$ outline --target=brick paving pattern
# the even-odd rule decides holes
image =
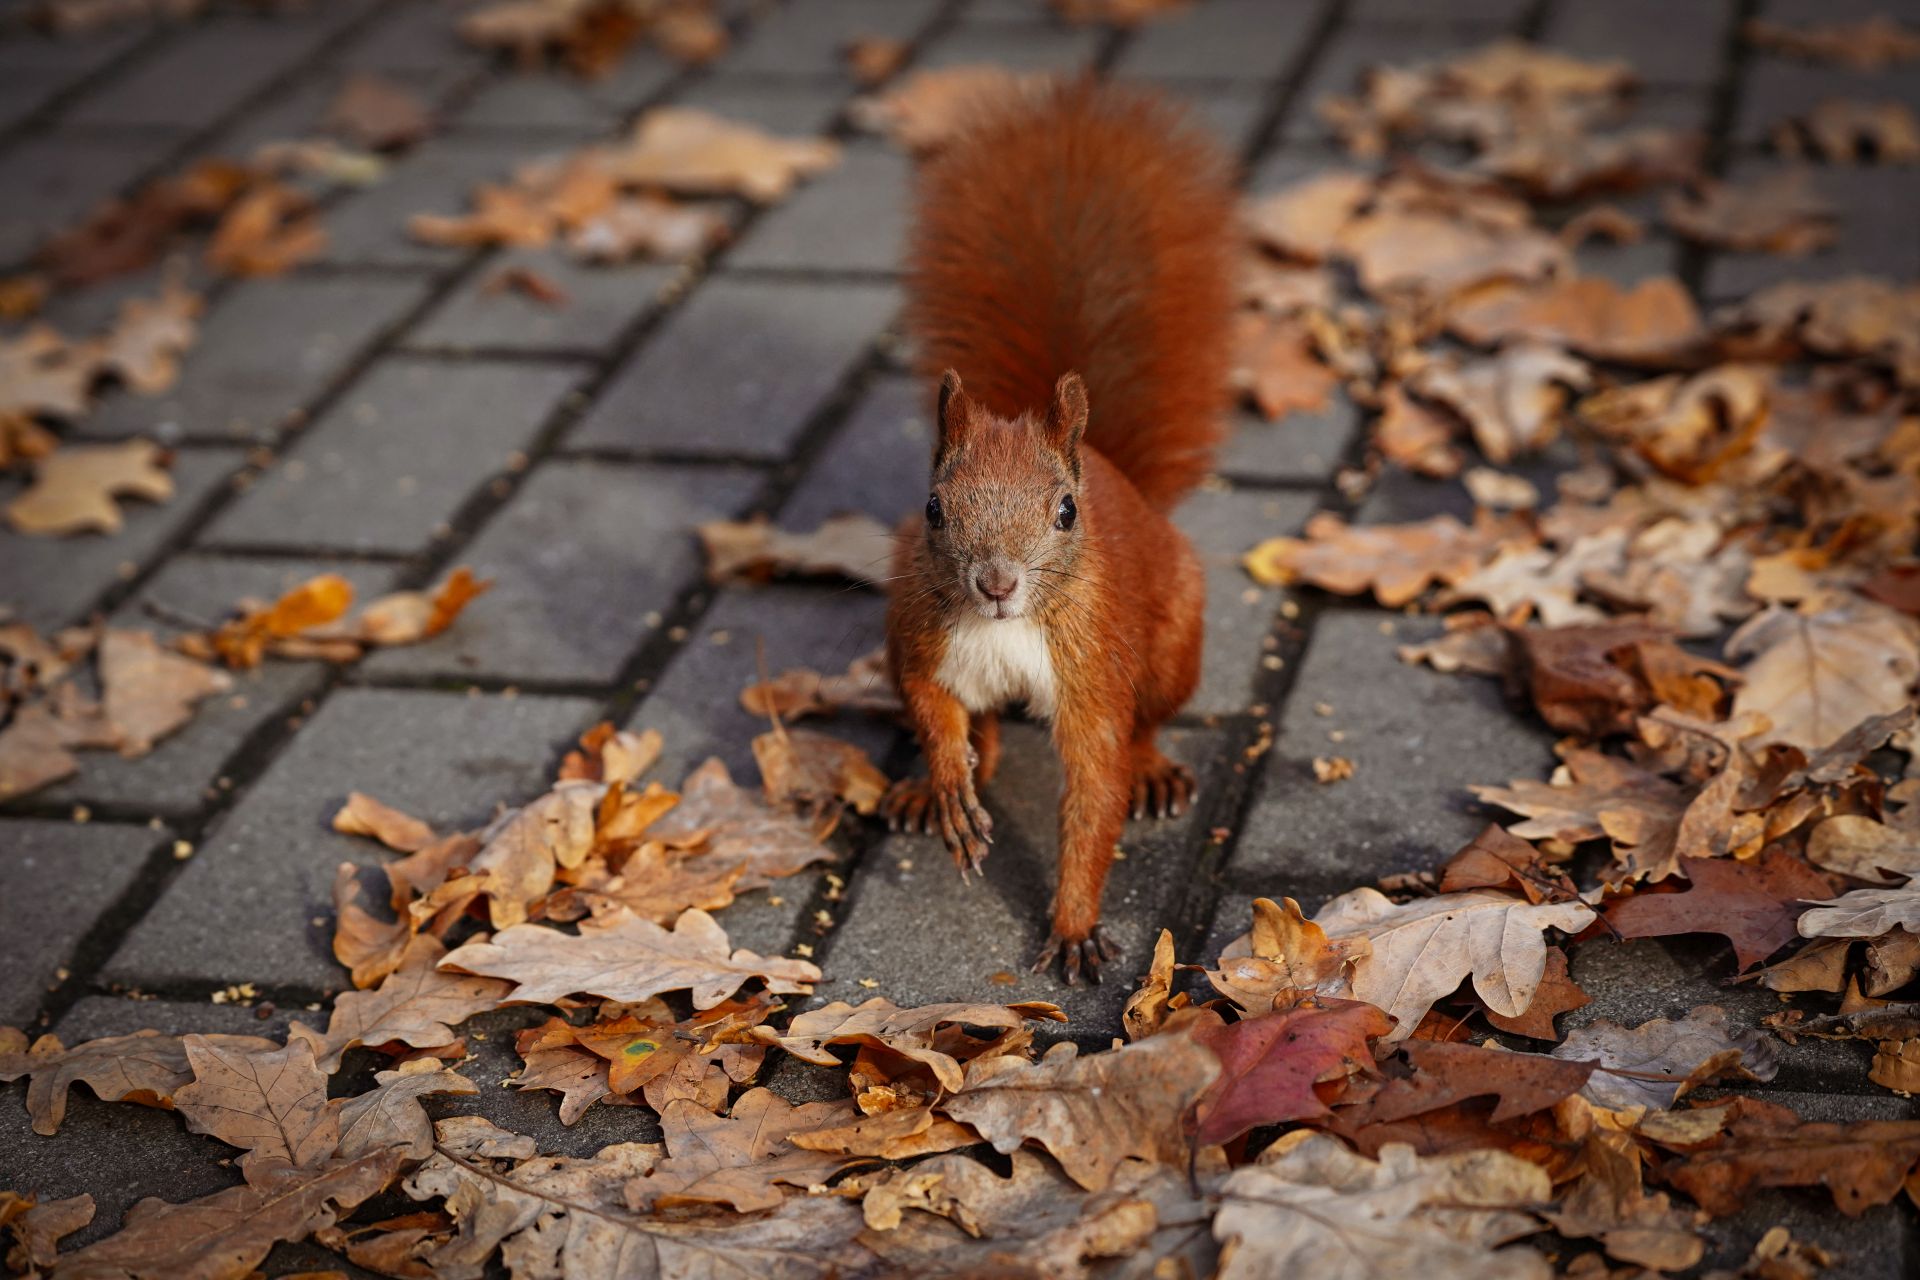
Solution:
[[[105,197],[193,160],[311,131],[345,76],[377,69],[432,97],[443,127],[374,187],[326,194],[327,258],[282,279],[217,284],[180,384],[158,400],[112,396],[74,434],[155,436],[179,448],[174,502],[133,507],[118,537],[54,542],[0,532],[0,600],[43,628],[105,615],[153,626],[143,602],[198,616],[328,569],[367,591],[424,585],[458,562],[500,582],[446,637],[344,668],[270,663],[144,761],[90,758],[78,779],[0,809],[0,1016],[76,1040],[142,1028],[281,1032],[346,981],[328,951],[334,866],[368,851],[325,826],[346,791],[362,787],[436,824],[478,826],[497,803],[533,796],[573,736],[601,718],[666,732],[665,777],[713,753],[750,778],[752,722],[735,700],[757,663],[837,669],[880,638],[878,599],[828,585],[715,590],[702,583],[690,523],[763,513],[799,529],[846,509],[891,520],[915,504],[928,435],[920,389],[902,376],[897,269],[907,164],[892,148],[847,129],[839,47],[856,34],[910,40],[913,66],[1096,67],[1188,97],[1241,153],[1251,190],[1268,191],[1338,159],[1310,107],[1372,62],[1431,57],[1513,33],[1635,63],[1650,81],[1647,115],[1706,126],[1718,172],[1764,171],[1767,126],[1836,87],[1920,99],[1911,68],[1864,77],[1748,56],[1732,33],[1747,16],[1833,17],[1861,6],[1774,0],[1215,0],[1134,33],[1060,27],[1022,0],[823,0],[722,4],[738,36],[728,56],[694,71],[640,53],[602,83],[520,74],[459,44],[440,0],[329,0],[292,19],[215,6],[203,19],[65,41],[0,40],[0,268]],[[1307,908],[1378,876],[1435,866],[1487,820],[1465,787],[1548,772],[1550,735],[1504,706],[1495,685],[1401,665],[1393,648],[1438,624],[1249,585],[1235,560],[1258,537],[1295,530],[1317,509],[1383,522],[1462,508],[1458,487],[1390,477],[1354,510],[1331,481],[1360,452],[1362,413],[1342,402],[1276,426],[1241,417],[1213,484],[1180,513],[1211,566],[1205,679],[1169,744],[1204,779],[1200,809],[1182,822],[1133,825],[1108,890],[1107,916],[1133,974],[1163,924],[1194,959],[1243,929],[1251,896],[1292,894]],[[1089,1047],[1114,1036],[1126,982],[1073,991],[1023,968],[1045,932],[1057,774],[1040,730],[1016,726],[988,801],[1000,830],[984,883],[963,890],[936,842],[850,830],[836,876],[801,876],[721,914],[736,943],[773,954],[806,943],[828,975],[819,999],[862,998],[861,978],[895,1001],[1061,999]],[[735,210],[740,232],[694,280],[659,264],[579,269],[554,252],[440,250],[407,239],[408,214],[464,209],[470,187],[534,155],[611,135],[644,108],[689,103],[794,134],[821,127],[847,142],[845,162],[769,211]],[[76,1098],[58,1140],[32,1136],[16,1084],[0,1098],[0,1186],[97,1197],[96,1239],[144,1194],[179,1200],[236,1182],[219,1146],[164,1114]],[[1787,275],[1920,271],[1920,169],[1823,171],[1847,223],[1835,250],[1800,262],[1715,256],[1666,241],[1583,251],[1583,269],[1626,279],[1672,270],[1711,300]],[[1673,1016],[1710,999],[1757,1018],[1775,1003],[1756,987],[1727,988],[1724,950],[1692,941],[1581,947],[1576,972],[1595,1000],[1562,1023]],[[445,1111],[479,1111],[563,1154],[659,1135],[646,1109],[600,1107],[562,1128],[552,1095],[497,1088],[516,1066],[509,1033],[534,1015],[509,1009],[476,1020],[478,1097],[441,1100]],[[1723,1266],[1774,1221],[1845,1254],[1847,1276],[1911,1276],[1920,1262],[1904,1208],[1842,1221],[1815,1197],[1769,1193],[1711,1233]],[[1868,1083],[1863,1045],[1792,1050],[1771,1091],[1811,1118],[1897,1117],[1912,1108]],[[553,276],[573,300],[557,311],[482,286],[513,263]],[[912,745],[888,726],[832,725],[897,773],[912,764]],[[310,1245],[275,1251],[269,1273],[352,1266]],[[56,323],[98,324],[121,291],[58,302]],[[235,982],[255,982],[273,1016],[207,1000]],[[1351,757],[1354,780],[1317,787],[1309,762],[1323,753]],[[787,1060],[772,1083],[796,1098],[819,1086],[810,1067]]]

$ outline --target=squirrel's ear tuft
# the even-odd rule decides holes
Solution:
[[[1077,373],[1069,372],[1058,379],[1044,428],[1051,444],[1070,460],[1076,459],[1078,446],[1088,422],[1089,406],[1084,382]]]
[[[937,430],[936,458],[943,457],[962,442],[971,424],[972,402],[965,392],[959,374],[949,368],[942,377],[937,402]]]

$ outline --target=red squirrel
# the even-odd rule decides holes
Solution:
[[[1224,424],[1237,243],[1230,162],[1176,108],[1148,92],[1079,80],[985,109],[918,173],[908,269],[908,321],[924,376],[940,378],[930,498],[897,535],[887,633],[890,669],[928,763],[928,778],[896,784],[884,806],[893,827],[941,834],[963,875],[981,868],[993,831],[977,792],[999,763],[999,712],[1014,702],[1050,722],[1064,777],[1051,932],[1033,967],[1044,972],[1059,958],[1071,983],[1118,954],[1099,926],[1103,886],[1127,816],[1177,816],[1193,801],[1194,776],[1158,751],[1155,734],[1195,690],[1202,646],[1204,577],[1197,555],[1166,513],[1206,476]]]

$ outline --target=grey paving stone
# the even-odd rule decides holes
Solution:
[[[1330,136],[1315,106],[1325,95],[1352,95],[1358,91],[1362,73],[1376,65],[1402,66],[1439,60],[1479,48],[1504,34],[1498,25],[1396,26],[1346,27],[1336,33],[1314,63],[1288,114],[1283,136],[1291,141],[1321,141]]]
[[[857,408],[808,471],[781,511],[781,524],[796,529],[811,529],[835,514],[863,511],[893,528],[902,516],[919,509],[925,499],[924,486],[931,460],[932,434],[929,392],[911,377],[888,377],[874,382]]]
[[[1214,0],[1143,24],[1121,54],[1115,68],[1120,74],[1183,79],[1267,81],[1279,76],[1298,56],[1321,16],[1322,5],[1307,3],[1274,4],[1271,0]]]
[[[666,742],[658,775],[673,784],[709,756],[719,756],[739,782],[759,777],[750,746],[753,738],[767,730],[767,720],[744,711],[738,699],[742,689],[760,678],[762,652],[770,676],[798,666],[836,674],[884,640],[884,601],[874,592],[794,585],[723,589],[633,714],[630,728],[660,730]],[[861,747],[882,763],[897,733],[893,723],[859,713],[808,724]]]
[[[1335,169],[1371,171],[1376,165],[1346,155],[1328,139],[1312,142],[1289,142],[1265,155],[1247,177],[1246,188],[1254,195],[1271,194],[1301,181]],[[1308,107],[1296,104],[1289,117],[1296,120]]]
[[[507,250],[466,281],[409,332],[406,346],[421,348],[604,352],[637,321],[655,311],[679,275],[679,268],[659,262],[610,265],[579,263],[559,248]],[[503,272],[518,269],[533,271],[567,295],[559,305],[540,302],[518,289],[500,287]]]
[[[563,144],[509,135],[462,134],[434,137],[393,165],[379,184],[352,193],[326,214],[327,243],[326,262],[386,265],[446,264],[462,257],[467,251],[418,242],[406,230],[411,216],[423,213],[452,215],[470,211],[472,190],[479,184],[503,181],[519,166],[536,159],[558,155],[570,149]]]
[[[223,766],[250,735],[277,715],[293,710],[322,683],[327,669],[322,663],[269,660],[255,670],[231,672],[232,692],[204,701],[188,724],[145,756],[128,760],[112,752],[83,752],[78,776],[35,794],[37,803],[106,805],[161,814],[190,814],[212,797]],[[353,584],[362,603],[388,590],[395,572],[388,566],[317,561],[249,560],[187,554],[175,557],[111,618],[115,625],[153,631],[167,639],[181,632],[173,619],[190,618],[215,624],[243,598],[273,599],[286,590],[320,573],[338,573]],[[148,610],[148,604],[166,612],[162,616]]]
[[[1543,44],[1587,58],[1619,59],[1630,64],[1641,81],[1652,84],[1706,85],[1714,82],[1722,75],[1724,46],[1733,16],[1732,5],[1723,0],[1700,0],[1679,6],[1663,0],[1611,0],[1605,5],[1566,3],[1553,7],[1541,36]]]
[[[462,363],[397,356],[381,361],[211,526],[203,540],[208,543],[398,551],[424,548],[484,479],[513,465],[583,373],[576,367]]]
[[[1430,638],[1441,630],[1439,620],[1333,608],[1320,617],[1314,628],[1230,867],[1236,886],[1248,894],[1292,895],[1311,911],[1333,894],[1388,874],[1435,868],[1493,818],[1466,790],[1471,784],[1546,777],[1553,764],[1550,732],[1506,704],[1496,681],[1463,675],[1446,675],[1399,661],[1396,646]],[[1313,758],[1339,756],[1354,761],[1354,777],[1327,785],[1315,781]]]
[[[1384,468],[1360,506],[1358,523],[1379,524],[1421,520],[1445,513],[1467,523],[1473,519],[1474,505],[1462,482],[1457,479],[1438,480],[1426,478],[1398,468]],[[1562,437],[1540,454],[1530,455],[1501,469],[1530,480],[1544,496],[1556,493],[1555,476],[1578,465],[1580,452],[1574,444]]]
[[[195,128],[207,126],[313,54],[325,40],[366,12],[372,0],[347,0],[273,16],[242,14],[223,15],[195,27],[66,113],[67,121],[87,125],[159,125]]]
[[[783,136],[802,136],[824,133],[832,124],[849,95],[849,85],[841,81],[817,83],[783,83],[720,75],[704,78],[674,98],[674,105],[700,109]]]
[[[12,263],[27,257],[50,235],[76,225],[98,204],[135,184],[185,135],[165,131],[138,138],[107,138],[59,132],[34,136],[0,157],[0,186],[9,196],[0,206],[0,262]]]
[[[65,39],[30,31],[9,31],[9,37],[0,43],[0,125],[12,126],[43,107],[58,94],[78,89],[84,80],[146,38],[150,32],[138,24],[109,31],[84,40]]]
[[[271,440],[298,417],[323,390],[426,294],[425,280],[291,277],[242,281],[220,299],[203,320],[199,344],[183,364],[181,378],[168,393],[152,398],[121,394],[110,397],[78,427],[83,435],[116,438],[141,434],[221,440]]]
[[[83,621],[83,613],[104,590],[151,558],[206,497],[242,460],[238,450],[180,450],[171,469],[176,495],[165,505],[131,500],[121,505],[125,525],[114,535],[83,534],[65,538],[28,537],[0,525],[0,600],[12,606],[18,618],[44,630]],[[0,479],[0,504],[8,500],[23,487],[21,479]]]
[[[342,690],[326,702],[237,806],[213,829],[184,869],[110,961],[103,980],[138,987],[199,986],[216,991],[235,981],[318,990],[341,988],[347,976],[331,955],[332,880],[342,860],[370,866],[383,860],[378,845],[334,833],[328,824],[349,791],[361,789],[444,830],[483,826],[499,805],[525,802],[542,791],[561,752],[594,719],[595,704],[580,699],[384,690]]]
[[[1914,75],[1910,64],[1868,72],[1757,55],[1749,62],[1733,127],[1734,140],[1743,145],[1765,144],[1778,123],[1804,115],[1824,101],[1835,98],[1867,102],[1896,101],[1920,111],[1920,76]],[[1818,20],[1827,23],[1843,20],[1840,13],[1823,13]]]
[[[1360,411],[1341,391],[1334,391],[1325,410],[1292,412],[1272,423],[1243,408],[1233,416],[1233,429],[1219,457],[1218,470],[1228,475],[1269,480],[1318,480],[1326,478],[1342,459],[1360,428]]]
[[[838,167],[813,179],[784,204],[767,212],[724,259],[728,267],[894,272],[900,270],[905,234],[910,172],[909,160],[895,150],[876,143],[849,147]]]
[[[1106,887],[1104,923],[1123,952],[1102,984],[1067,987],[1057,974],[1033,974],[1028,968],[1049,931],[1047,912],[1054,881],[1059,774],[1050,743],[1040,726],[1009,724],[1000,776],[983,794],[995,823],[995,841],[981,877],[964,887],[938,838],[894,836],[868,852],[822,963],[829,978],[815,999],[860,1001],[877,994],[903,1006],[948,1001],[1053,1000],[1070,1015],[1068,1024],[1035,1024],[1043,1039],[1072,1038],[1103,1049],[1120,1032],[1118,1014],[1138,975],[1144,974],[1158,930],[1166,925],[1186,888],[1200,833],[1195,812],[1179,820],[1130,823]],[[1218,735],[1201,731],[1171,731],[1162,735],[1162,748],[1211,780],[1225,772],[1225,749]],[[856,984],[861,978],[879,982],[871,991]]]
[[[483,87],[450,121],[451,127],[463,130],[537,128],[576,132],[589,135],[605,132],[621,123],[625,117],[665,88],[683,69],[655,50],[643,48],[630,51],[606,77],[587,80],[561,69],[502,76]]]
[[[49,990],[61,985],[57,971],[73,956],[74,948],[102,911],[127,888],[164,834],[145,827],[56,821],[0,820],[0,877],[10,887],[0,898],[0,968],[8,977],[0,997],[0,1023],[22,1025],[31,1020]]]
[[[747,281],[723,278],[707,281],[614,379],[567,444],[636,450],[665,449],[766,458],[784,457],[802,426],[832,393],[898,308],[898,294],[892,287],[876,284]]]
[[[523,680],[611,681],[648,633],[646,614],[664,609],[699,575],[701,560],[691,526],[707,520],[732,518],[748,505],[761,484],[760,476],[741,469],[634,469],[558,460],[540,468],[460,558],[496,586],[438,644],[382,651],[367,662],[369,672],[487,676]]]
[[[937,0],[811,0],[807,3],[772,10],[752,23],[746,35],[718,65],[723,75],[777,73],[827,76],[844,74],[843,48],[851,41],[864,38],[912,39],[941,6]]]
[[[289,1023],[297,1017],[311,1023],[326,1016],[299,1006],[267,1008],[271,1002],[213,1004],[209,998],[196,1001],[156,998],[131,991],[127,994],[91,995],[76,1001],[61,1017],[54,1029],[67,1047],[92,1039],[131,1034],[147,1028],[178,1036],[190,1033],[252,1035],[284,1041]]]
[[[333,104],[346,84],[358,74],[374,74],[403,88],[432,112],[473,75],[471,71],[454,64],[419,67],[367,66],[359,63],[330,62],[302,75],[297,84],[271,98],[257,110],[246,110],[198,149],[198,153],[238,158],[248,156],[266,144],[331,134],[325,125]],[[323,191],[333,185],[304,174],[294,178],[306,188]],[[441,127],[442,118],[435,116],[435,128]]]
[[[341,49],[330,55],[328,61],[367,70],[397,72],[445,66],[475,72],[493,63],[490,53],[461,39],[456,26],[466,7],[464,0],[411,0],[407,3],[385,5],[383,16],[358,30]]]
[[[984,63],[1025,71],[1074,71],[1090,66],[1106,40],[1106,32],[1097,26],[1073,27],[1050,23],[961,22],[928,44],[915,61],[915,68],[937,68]]]
[[[1350,0],[1343,17],[1348,25],[1397,25],[1446,22],[1470,22],[1502,26],[1512,26],[1522,20],[1533,6],[1532,0],[1451,0],[1443,6],[1434,4],[1431,0]]]
[[[1202,89],[1178,95],[1191,104],[1192,108],[1213,132],[1231,157],[1238,159],[1254,141],[1254,136],[1265,119],[1269,104],[1263,91],[1236,87],[1215,91]]]
[[[1317,504],[1314,495],[1293,493],[1226,492],[1208,489],[1189,497],[1176,514],[1177,522],[1192,540],[1207,572],[1206,626],[1200,687],[1185,709],[1188,715],[1244,713],[1252,701],[1252,683],[1261,670],[1262,642],[1271,630],[1281,592],[1257,587],[1240,566],[1241,555],[1260,538],[1296,532]]]
[[[1581,275],[1603,277],[1627,288],[1651,276],[1674,274],[1678,266],[1681,248],[1674,240],[1660,235],[1653,235],[1635,244],[1616,244],[1591,240],[1579,246],[1574,255],[1576,271]]]
[[[1764,254],[1717,254],[1711,262],[1702,290],[1710,299],[1732,301],[1779,281],[1867,274],[1898,280],[1920,275],[1920,235],[1915,232],[1913,210],[1920,201],[1920,172],[1910,168],[1815,166],[1809,174],[1812,189],[1829,199],[1839,213],[1836,243],[1814,254],[1798,257]],[[1729,176],[1736,181],[1756,180],[1797,166],[1766,158],[1751,158],[1735,164]]]

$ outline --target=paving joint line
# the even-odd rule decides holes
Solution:
[[[1347,0],[1327,0],[1312,28],[1289,64],[1273,82],[1268,103],[1242,149],[1239,166],[1244,178],[1285,141],[1283,131],[1298,99],[1334,37],[1347,23]]]

